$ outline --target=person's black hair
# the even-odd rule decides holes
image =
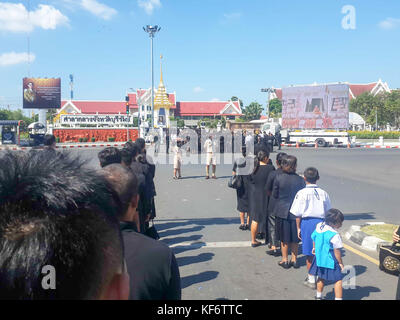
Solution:
[[[56,143],[56,139],[54,135],[45,135],[44,140],[44,145],[47,146],[51,146]]]
[[[330,226],[333,227],[340,224],[344,221],[344,216],[342,212],[340,210],[331,208],[326,214],[325,217],[325,223]]]
[[[100,162],[100,166],[103,168],[107,166],[108,165],[116,163],[121,163],[121,155],[120,150],[114,147],[109,147],[99,152],[98,157]]]
[[[138,181],[136,175],[132,171],[125,168],[119,164],[113,164],[103,168],[105,176],[108,181],[112,186],[118,195],[122,206],[122,210],[118,214],[119,219],[123,218],[127,212],[130,205],[134,197],[136,197],[138,193]]]
[[[263,149],[263,150],[258,151],[257,156],[257,157],[260,162],[264,160],[265,158],[269,158],[270,155],[269,151]]]
[[[138,138],[135,142],[135,143],[138,147],[139,148],[139,152],[142,153],[143,149],[144,150],[146,146],[145,140],[142,138]]]
[[[117,213],[121,206],[118,196],[104,177],[85,166],[85,162],[70,154],[48,153],[14,153],[8,152],[0,158],[0,300],[8,299],[15,300],[90,300],[99,298],[105,286],[115,274],[121,272],[123,265],[123,245]],[[56,290],[45,290],[42,286],[44,266],[53,266],[56,271]]]
[[[282,164],[282,161],[285,156],[287,156],[287,154],[282,152],[280,153],[278,153],[276,157],[276,161],[279,166],[283,165]]]
[[[308,167],[304,172],[304,176],[307,182],[312,183],[310,184],[315,184],[319,179],[320,178],[319,173],[317,169],[313,167]]]
[[[131,150],[127,147],[125,147],[120,151],[121,155],[121,163],[124,163],[127,167],[131,166],[131,165],[133,161],[133,156]]]
[[[282,169],[284,172],[291,173],[295,173],[297,168],[297,159],[296,157],[291,155],[286,155],[288,156],[283,157],[282,162]]]

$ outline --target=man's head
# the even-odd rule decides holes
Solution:
[[[120,164],[121,162],[121,154],[119,150],[117,148],[113,147],[109,147],[99,152],[98,157],[100,162],[100,166],[103,168],[107,166],[115,163]]]
[[[282,152],[280,153],[278,153],[276,157],[276,163],[279,168],[281,168],[283,159],[286,155],[287,157],[287,154]]]
[[[56,145],[56,139],[54,135],[45,135],[44,140],[44,145],[48,147],[53,147],[53,149]]]
[[[130,222],[134,221],[137,206],[138,202],[138,181],[136,175],[132,171],[125,168],[119,164],[113,164],[106,167],[102,170],[105,177],[109,183],[117,193],[121,202],[121,209],[118,213],[119,220],[124,221]]]
[[[131,165],[133,160],[133,156],[130,148],[126,146],[120,151],[121,153],[121,164],[127,168],[129,168]]]
[[[0,158],[0,299],[33,300],[64,299],[81,300],[104,299],[127,299],[129,295],[129,278],[124,272],[123,244],[116,214],[121,207],[121,202],[112,187],[101,175],[85,167],[82,161],[67,154],[38,153],[7,153]],[[42,283],[53,280],[45,279],[45,266],[51,266],[55,271],[53,281],[57,289],[45,289]]]
[[[145,151],[146,145],[145,140],[141,138],[138,138],[135,142],[135,143],[138,147],[139,149],[139,153],[143,153]]]
[[[316,183],[319,179],[320,178],[319,173],[317,169],[313,167],[310,167],[306,169],[304,173],[304,178],[307,183],[312,184],[316,184]]]

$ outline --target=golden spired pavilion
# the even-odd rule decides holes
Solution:
[[[161,77],[159,86],[156,95],[154,99],[154,106],[155,128],[169,128],[170,124],[169,116],[171,115],[170,110],[173,105],[169,99],[166,90],[165,86],[163,82],[162,64],[162,60],[163,56],[160,56],[161,62],[161,67],[160,65],[161,73]]]

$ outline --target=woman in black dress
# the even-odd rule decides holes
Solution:
[[[251,221],[252,219],[251,228],[252,247],[257,247],[261,245],[256,239],[258,229],[262,230],[266,230],[267,209],[268,201],[266,186],[269,174],[275,170],[273,166],[269,164],[269,153],[265,150],[259,151],[255,160],[255,166],[253,174],[249,178],[249,189],[250,211]]]
[[[269,244],[271,250],[267,251],[267,254],[274,256],[279,256],[280,254],[277,249],[280,245],[280,243],[276,236],[276,218],[274,213],[274,209],[277,201],[274,197],[273,199],[272,195],[273,187],[276,176],[282,173],[283,171],[281,167],[283,158],[288,155],[285,153],[278,153],[276,160],[277,170],[272,172],[268,177],[267,186],[267,192],[269,197],[267,219],[267,225],[268,229],[266,243],[270,243]]]
[[[297,234],[296,217],[290,213],[291,206],[298,191],[305,187],[305,180],[296,174],[297,164],[297,158],[289,155],[282,160],[282,167],[283,173],[277,176],[274,182],[272,195],[277,201],[274,210],[276,218],[276,224],[277,238],[281,241],[282,261],[278,263],[283,268],[287,269],[291,267],[298,268],[297,258],[298,250],[298,245],[300,241]],[[288,262],[288,254],[289,246],[291,249],[291,263]]]
[[[249,223],[250,219],[249,214],[248,184],[248,177],[251,172],[249,172],[250,168],[250,161],[255,161],[250,157],[246,157],[245,148],[242,148],[242,153],[243,157],[238,159],[234,162],[233,175],[237,175],[241,177],[242,181],[241,187],[238,189],[236,189],[237,195],[237,210],[239,211],[241,224],[239,227],[239,229],[244,231],[249,229]],[[245,219],[246,213],[247,215],[247,219]]]

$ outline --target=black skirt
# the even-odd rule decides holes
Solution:
[[[297,231],[296,220],[292,219],[286,219],[278,217],[276,217],[276,239],[284,243],[299,243],[300,241],[298,237]]]
[[[242,187],[236,190],[237,194],[237,210],[240,212],[244,213],[248,213],[249,211],[249,203],[247,189],[246,187],[242,185]]]

